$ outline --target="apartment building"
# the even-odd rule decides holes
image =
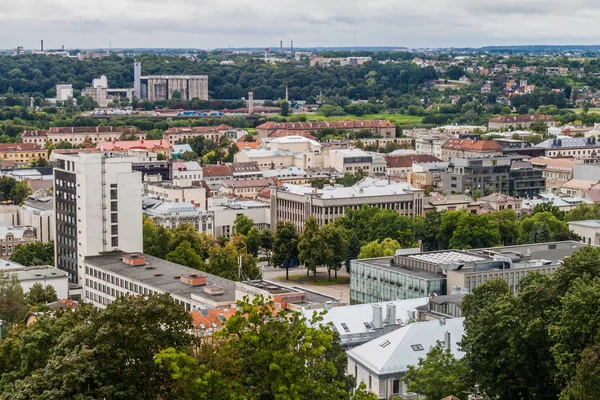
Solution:
[[[270,136],[274,132],[281,130],[316,132],[326,129],[331,129],[358,132],[366,130],[375,135],[385,138],[391,138],[396,137],[396,126],[389,121],[379,120],[370,120],[366,121],[337,121],[327,122],[323,121],[315,122],[288,122],[284,123],[272,122],[266,122],[256,127],[257,132],[260,137],[265,138]]]
[[[140,172],[133,171],[131,158],[118,156],[110,157],[100,153],[58,154],[54,174],[54,189],[56,237],[55,253],[56,267],[69,273],[69,281],[76,287],[82,288],[85,277],[84,258],[108,252],[120,250],[137,252],[142,250],[142,216],[141,211],[142,181]],[[74,297],[80,296],[81,292]]]
[[[464,157],[469,158],[487,156],[499,156],[503,154],[503,149],[496,141],[492,140],[455,139],[449,139],[441,146],[442,156],[442,160],[449,161],[456,157]]]
[[[442,145],[448,140],[448,136],[420,136],[415,139],[415,149],[418,154],[422,154],[431,155],[441,159],[442,157]]]
[[[32,130],[23,132],[22,137],[23,143],[35,143],[43,146],[48,142],[55,144],[62,142],[67,142],[74,146],[79,145],[87,140],[96,143],[111,141],[119,141],[124,136],[134,136],[138,139],[145,139],[147,134],[135,128],[124,128],[109,126],[93,126],[91,127],[54,127],[48,130]]]
[[[535,148],[544,149],[546,157],[565,157],[577,159],[594,158],[600,154],[600,143],[596,142],[596,137],[580,138],[560,138],[548,139],[535,146]]]
[[[511,166],[509,180],[509,188],[508,195],[521,198],[533,198],[541,192],[546,191],[546,179],[542,170],[534,168],[530,162],[520,161],[513,163]]]
[[[203,137],[206,139],[219,143],[221,139],[232,127],[224,124],[217,126],[208,126],[186,127],[173,127],[163,132],[163,139],[167,140],[172,145],[183,142],[198,137]]]
[[[426,154],[410,154],[408,155],[388,155],[384,156],[387,164],[386,171],[389,176],[396,177],[407,177],[410,172],[413,172],[413,164],[424,163],[440,163],[442,160],[432,155]]]
[[[448,171],[442,175],[443,183],[443,188],[446,193],[467,193],[467,191],[481,190],[484,194],[493,192],[508,193],[509,189],[509,184],[511,164],[511,159],[508,157],[488,157],[472,158],[456,157],[450,163],[448,167]]]
[[[127,154],[138,151],[153,153],[157,155],[162,156],[167,159],[171,159],[172,147],[167,140],[162,139],[160,140],[149,140],[141,139],[139,140],[130,140],[122,141],[102,142],[97,145],[101,150],[105,152]]]
[[[214,237],[215,236],[214,225],[214,213],[201,209],[199,204],[186,201],[170,201],[166,202],[157,202],[151,207],[144,210],[144,215],[154,220],[157,226],[162,226],[166,228],[175,228],[183,223],[188,223],[195,227],[197,231],[206,233]]]
[[[529,161],[534,169],[538,169],[542,171],[542,175],[546,181],[546,188],[549,189],[556,188],[561,186],[573,178],[575,165],[584,162],[581,160],[577,160],[566,158],[535,157],[529,160]]]
[[[392,182],[385,180],[378,180],[371,178],[367,178],[350,187],[327,186],[322,189],[313,188],[308,185],[301,186],[288,184],[271,189],[271,222],[274,227],[279,220],[292,221],[300,232],[303,228],[304,222],[309,216],[314,216],[320,225],[324,225],[344,215],[350,210],[355,210],[365,205],[373,206],[396,211],[400,214],[409,216],[422,215],[424,190],[416,189],[404,182]]]
[[[18,165],[28,164],[39,159],[47,159],[47,150],[42,145],[33,143],[6,143],[4,144],[0,144],[0,162],[9,161],[15,162]]]
[[[502,129],[529,128],[534,122],[541,121],[545,123],[549,127],[556,127],[556,121],[552,118],[546,115],[540,114],[535,114],[531,115],[525,114],[527,115],[513,115],[501,116],[490,119],[488,126],[488,130],[497,129]]]

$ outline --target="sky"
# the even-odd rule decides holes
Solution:
[[[0,0],[0,48],[7,49],[22,45],[26,48],[39,48],[40,39],[44,39],[45,48],[107,48],[110,42],[113,48],[154,47],[183,48],[278,47],[281,39],[287,47],[292,39],[295,47],[360,46],[433,47],[478,47],[490,45],[557,44],[600,44],[600,0],[426,0],[117,0]]]

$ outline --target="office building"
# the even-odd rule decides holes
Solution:
[[[73,99],[73,88],[71,84],[58,84],[60,85],[56,85],[56,100],[59,101],[66,101],[70,98],[71,99]]]
[[[142,251],[142,215],[141,211],[142,183],[140,173],[132,170],[132,160],[128,157],[109,157],[100,153],[58,154],[54,175],[54,190],[56,225],[56,241],[55,252],[56,266],[69,274],[69,281],[80,288],[84,281],[84,258],[118,250],[137,252]]]
[[[509,179],[509,188],[508,195],[520,198],[533,198],[546,189],[546,179],[542,170],[535,168],[535,170],[530,162],[518,161],[511,164]]]
[[[144,184],[144,194],[147,196],[157,198],[164,201],[177,202],[181,201],[183,202],[187,201],[203,209],[206,209],[206,203],[207,193],[206,188],[197,181],[187,178],[179,178],[172,181],[161,181],[158,176],[148,178]]]
[[[416,189],[404,182],[394,182],[367,178],[350,187],[327,186],[322,189],[313,188],[308,185],[301,186],[288,184],[271,189],[271,222],[274,227],[279,220],[292,221],[300,232],[303,228],[304,222],[310,216],[314,216],[320,225],[324,225],[344,215],[351,210],[356,210],[366,205],[395,211],[400,214],[410,216],[422,215],[424,191],[420,189]]]
[[[109,126],[92,126],[90,127],[54,127],[47,130],[35,130],[25,131],[22,135],[23,143],[34,143],[43,146],[48,142],[55,144],[62,142],[66,142],[74,146],[78,146],[85,141],[89,141],[94,144],[102,142],[109,142],[122,140],[124,136],[134,136],[138,139],[145,139],[147,134],[135,128],[125,128]]]
[[[497,192],[504,193],[508,193],[511,163],[510,157],[485,157],[475,158],[455,157],[449,164],[447,172],[442,175],[443,185],[443,190],[447,193],[472,193],[476,190],[481,190],[483,194]]]

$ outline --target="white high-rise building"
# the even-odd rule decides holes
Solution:
[[[71,84],[58,84],[60,85],[56,85],[56,100],[59,101],[67,101],[70,97],[72,100],[73,96],[73,88]]]
[[[142,238],[142,181],[140,172],[132,171],[132,158],[125,156],[108,157],[101,153],[71,153],[57,155],[56,166],[54,170],[54,189],[56,224],[56,266],[69,274],[69,281],[80,288],[85,282],[84,258],[118,250],[129,252],[141,252],[143,247]]]

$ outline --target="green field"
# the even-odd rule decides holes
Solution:
[[[332,271],[332,277],[331,281],[328,280],[327,275],[322,276],[321,274],[318,274],[318,279],[315,283],[313,275],[307,276],[306,274],[298,275],[289,275],[289,281],[301,282],[305,282],[310,285],[321,286],[333,285],[344,284],[349,284],[350,278],[347,276],[341,276],[337,278],[333,278],[334,274]],[[286,282],[285,276],[281,276],[276,278],[277,280]]]
[[[293,117],[297,117],[302,116],[306,117],[307,121],[325,121],[329,122],[334,121],[342,121],[365,120],[387,120],[395,124],[421,124],[423,117],[396,113],[397,114],[381,113],[379,114],[368,114],[361,116],[350,115],[325,117],[317,114],[293,114]]]

